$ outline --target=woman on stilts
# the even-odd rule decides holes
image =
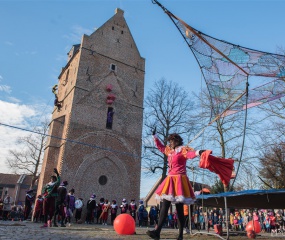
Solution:
[[[162,227],[167,216],[170,205],[173,203],[177,206],[176,207],[178,217],[179,233],[177,240],[183,240],[184,215],[183,206],[185,204],[193,204],[195,200],[194,192],[188,178],[186,174],[186,163],[187,159],[192,159],[196,157],[201,155],[205,150],[195,150],[189,147],[183,145],[183,141],[179,134],[174,133],[168,136],[169,145],[165,146],[162,144],[155,134],[156,134],[156,128],[154,128],[153,133],[154,141],[159,151],[168,156],[168,164],[169,166],[168,175],[156,190],[156,198],[162,201],[158,225],[155,230],[147,231],[147,235],[153,239],[159,240]]]

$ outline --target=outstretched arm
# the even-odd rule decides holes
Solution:
[[[155,134],[154,136],[153,134],[153,138],[156,146],[160,152],[165,153],[165,150],[166,148],[160,141]]]
[[[58,171],[55,167],[54,169],[54,173],[57,175],[57,179],[55,185],[59,186],[60,184],[60,176]]]
[[[186,146],[185,151],[186,149],[186,153],[183,154],[185,154],[187,159],[192,159],[198,156],[202,156],[200,155],[206,150],[197,150],[195,151],[194,149],[188,148]]]

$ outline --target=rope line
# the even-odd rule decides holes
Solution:
[[[114,58],[112,58],[108,56],[95,51],[95,50],[90,49],[85,47],[80,47],[83,49],[91,52],[92,56],[94,52],[95,53],[106,58],[116,61],[127,66],[134,68],[136,70],[140,70],[141,72],[145,72],[145,71],[135,66],[127,64],[127,63],[121,61]]]
[[[246,98],[245,102],[246,100],[245,107],[246,105],[245,112],[244,126],[243,133],[243,138],[242,145],[241,149],[240,158],[238,162],[238,166],[237,168],[236,175],[231,185],[231,188],[229,189],[233,188],[233,186],[238,175],[238,174],[240,167],[240,166],[242,159],[244,148],[245,142],[246,130],[247,124],[248,108],[247,106],[248,102],[248,93],[249,95],[248,89],[249,85],[248,81],[248,77],[247,76],[246,89]]]
[[[61,140],[65,140],[64,141],[78,144],[94,148],[98,149],[115,153],[119,154],[124,155],[130,156],[136,158],[140,158],[140,156],[138,155],[126,152],[123,152],[108,148],[104,148],[99,146],[94,145],[82,142],[73,140],[67,138],[63,138],[48,134],[47,134],[36,132],[32,130],[22,128],[6,124],[0,122],[0,125],[11,128],[19,130],[33,133],[49,137]]]

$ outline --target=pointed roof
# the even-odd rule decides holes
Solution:
[[[128,64],[132,66],[137,65],[139,61],[144,60],[141,56],[135,42],[127,23],[124,17],[124,11],[118,8],[115,11],[115,15],[107,21],[100,27],[89,36],[83,35],[82,46],[95,52],[102,55],[112,58],[117,61],[121,61],[123,63]],[[138,68],[144,71],[144,66],[137,66]]]

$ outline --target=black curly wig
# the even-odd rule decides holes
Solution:
[[[179,134],[175,133],[171,134],[170,134],[167,139],[167,141],[168,141],[172,140],[177,142],[178,143],[178,147],[179,146],[183,145],[183,140],[180,136]]]

